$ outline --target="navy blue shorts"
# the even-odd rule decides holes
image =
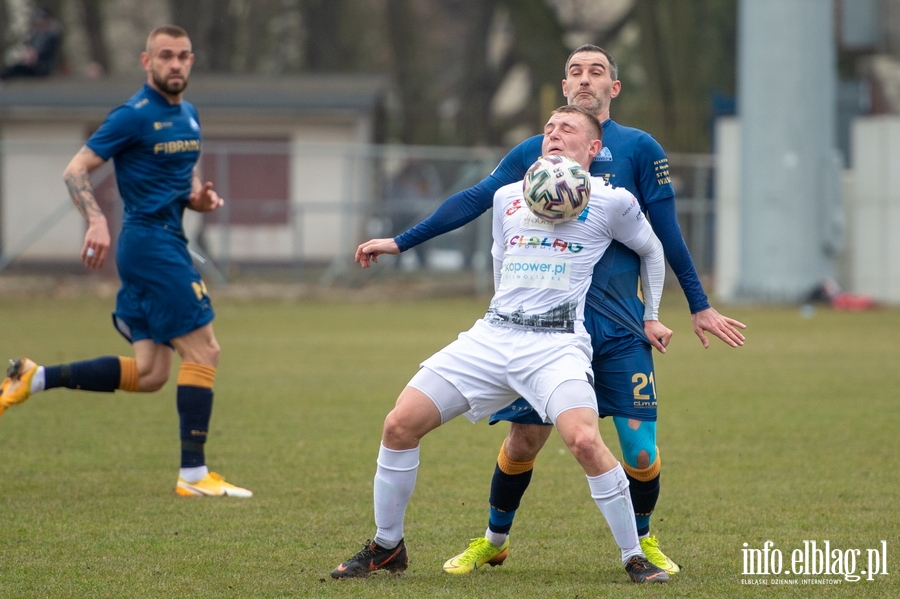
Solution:
[[[585,326],[592,339],[594,384],[600,417],[617,416],[646,421],[657,421],[657,405],[656,384],[652,356],[652,347],[646,339],[637,337],[634,332],[591,310],[585,310]],[[545,424],[524,398],[519,398],[512,404],[492,415],[489,420],[490,425],[503,420],[525,424]]]
[[[117,330],[131,342],[150,339],[159,344],[169,344],[170,340],[182,336],[210,323],[215,316],[205,285],[191,260],[185,240],[177,233],[161,227],[149,226],[132,226],[123,228],[117,243],[117,264],[121,283],[113,319]]]

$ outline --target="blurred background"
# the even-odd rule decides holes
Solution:
[[[63,168],[111,108],[127,99],[145,80],[138,60],[150,28],[171,21],[190,33],[197,58],[186,97],[199,108],[204,134],[203,173],[227,200],[226,209],[203,218],[192,214],[186,223],[197,262],[208,282],[301,281],[318,286],[361,286],[374,279],[426,277],[455,282],[466,292],[490,291],[490,219],[484,218],[364,272],[351,261],[356,245],[369,238],[395,236],[431,213],[443,199],[487,176],[509,148],[539,131],[551,110],[564,102],[560,87],[566,58],[575,47],[588,42],[607,48],[618,62],[622,93],[612,104],[612,119],[651,133],[668,152],[682,230],[708,292],[726,301],[795,302],[847,293],[879,303],[900,303],[900,203],[892,177],[900,145],[900,0],[193,0],[0,0],[4,68],[0,89],[0,279],[30,275],[90,277],[77,260],[85,225],[71,204],[60,176]],[[115,222],[121,209],[110,167],[94,179],[100,201]],[[111,262],[99,277],[115,278]]]

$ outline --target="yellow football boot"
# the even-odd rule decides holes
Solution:
[[[10,360],[10,365],[7,371],[7,376],[0,385],[0,415],[10,406],[22,403],[30,397],[32,381],[39,365],[27,358],[20,358],[16,360]]]
[[[223,477],[217,473],[213,472],[209,472],[205,478],[191,484],[179,476],[176,487],[176,492],[179,496],[188,497],[220,496],[224,496],[246,498],[252,497],[253,493],[250,490],[233,485],[225,481]]]

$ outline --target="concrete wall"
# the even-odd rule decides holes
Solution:
[[[722,301],[735,301],[737,294],[740,265],[740,216],[741,212],[740,197],[741,157],[740,120],[735,117],[724,117],[715,122],[716,166],[714,181],[715,196],[714,283],[713,294]]]
[[[290,139],[290,200],[293,217],[287,225],[250,226],[234,225],[226,228],[214,225],[207,227],[210,250],[214,258],[246,261],[303,260],[323,261],[349,254],[350,248],[355,248],[361,227],[361,207],[368,199],[365,182],[371,180],[367,175],[368,161],[360,160],[358,148],[369,141],[369,123],[365,120],[331,120],[260,126],[236,125],[221,122],[204,123],[204,135],[221,137],[286,136]],[[192,223],[198,219],[192,215]]]
[[[23,247],[22,257],[30,259],[49,259],[61,257],[76,259],[82,244],[85,227],[83,219],[72,204],[62,179],[62,173],[71,158],[83,144],[85,128],[81,123],[58,124],[54,123],[30,122],[26,123],[7,123],[2,129],[3,152],[0,156],[0,191],[2,214],[2,248],[3,254]]]
[[[299,218],[286,225],[222,227],[210,224],[206,230],[210,252],[218,260],[330,260],[348,253],[358,241],[362,225],[360,208],[368,199],[369,161],[358,160],[359,149],[371,140],[371,123],[367,117],[348,113],[344,115],[321,117],[231,118],[218,115],[207,118],[202,113],[204,138],[260,139],[277,137],[290,140],[290,201],[293,214]],[[86,225],[72,204],[60,175],[67,163],[83,144],[90,126],[99,124],[81,119],[55,118],[52,123],[25,119],[4,123],[0,129],[0,218],[2,233],[0,249],[5,256],[16,255],[24,259],[46,261],[77,261]],[[191,237],[200,229],[200,215],[186,211],[185,229]]]
[[[900,304],[900,166],[900,116],[875,116],[855,119],[852,129],[852,162],[854,169],[842,173],[843,239],[836,240],[838,281],[846,292],[868,295],[884,304]],[[718,120],[715,127],[716,143],[715,254],[714,295],[725,302],[739,300],[738,285],[740,270],[740,163],[740,119],[730,117]]]
[[[900,304],[900,116],[877,116],[855,119],[852,129],[852,147],[854,171],[851,184],[852,194],[847,198],[848,250],[849,279],[851,291],[870,295],[877,300],[887,303]]]

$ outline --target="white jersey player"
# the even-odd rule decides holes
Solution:
[[[495,261],[496,292],[485,320],[500,324],[518,325],[536,330],[564,332],[583,332],[583,307],[593,268],[614,239],[651,260],[642,273],[645,305],[644,320],[657,320],[665,266],[655,253],[655,235],[646,221],[635,197],[623,188],[615,188],[600,177],[592,177],[590,201],[577,220],[554,224],[538,218],[526,208],[521,182],[499,188],[494,197],[493,241],[492,254]],[[533,326],[512,315],[524,312],[531,315]]]
[[[668,574],[648,562],[640,548],[625,472],[603,442],[597,426],[598,408],[592,384],[590,339],[583,326],[583,308],[592,270],[613,238],[635,250],[642,258],[642,277],[648,306],[645,319],[655,321],[664,274],[663,249],[630,193],[594,180],[585,218],[552,226],[533,216],[524,203],[521,183],[500,188],[494,198],[493,257],[500,266],[498,286],[486,315],[458,339],[423,362],[385,420],[374,485],[376,535],[362,550],[331,572],[333,578],[368,576],[373,570],[404,571],[408,562],[403,533],[404,514],[415,484],[419,459],[419,441],[425,434],[461,414],[476,422],[523,396],[547,422],[555,424],[564,442],[584,469],[592,496],[610,527],[629,575],[634,582],[667,582]],[[600,147],[601,126],[593,115],[579,106],[565,106],[555,111],[546,125],[542,154],[568,155],[587,169]],[[659,324],[662,338],[672,333]]]
[[[455,342],[422,363],[423,369],[410,384],[428,394],[428,385],[416,379],[430,378],[430,370],[449,382],[467,397],[466,417],[475,422],[520,397],[526,398],[546,422],[553,422],[557,414],[574,406],[574,397],[559,397],[564,405],[547,406],[553,392],[562,382],[577,378],[591,383],[591,342],[583,324],[584,303],[594,266],[614,238],[635,251],[643,259],[642,280],[645,297],[645,320],[656,320],[665,271],[662,248],[631,192],[610,186],[600,178],[592,178],[590,202],[577,220],[553,224],[536,217],[526,206],[521,182],[504,186],[495,193],[493,219],[493,254],[497,287],[485,317]],[[585,407],[597,407],[592,393],[582,397]]]

